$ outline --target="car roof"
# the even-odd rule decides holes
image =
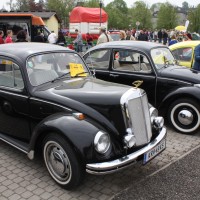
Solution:
[[[19,43],[0,44],[0,55],[2,55],[9,54],[10,56],[17,57],[22,59],[26,59],[30,55],[44,52],[59,51],[73,52],[73,51],[64,47],[58,45],[45,43],[24,42],[23,42]]]
[[[124,48],[134,49],[138,49],[146,51],[152,50],[150,49],[158,47],[163,47],[167,48],[167,46],[160,44],[151,42],[141,41],[136,41],[124,40],[122,41],[115,41],[99,44],[94,47],[89,49],[89,51],[94,50],[101,48],[103,49],[104,48],[122,48],[126,47]]]
[[[171,50],[174,50],[178,48],[187,47],[194,47],[198,45],[199,43],[200,45],[200,41],[196,40],[198,41],[194,40],[196,41],[187,41],[181,42],[174,44],[169,47]]]

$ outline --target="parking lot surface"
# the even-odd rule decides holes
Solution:
[[[86,178],[82,185],[74,190],[68,191],[59,187],[50,177],[43,163],[42,158],[38,158],[34,161],[30,161],[25,154],[2,142],[0,142],[0,200],[22,200],[26,199],[31,200],[41,200],[45,199],[52,200],[84,200],[88,199],[93,200],[95,199],[102,200],[112,199],[113,197],[124,189],[128,187],[133,183],[143,179],[147,176],[162,168],[164,166],[176,160],[183,155],[200,144],[200,132],[192,136],[180,134],[168,129],[167,144],[166,150],[153,160],[143,167],[139,163],[119,172],[109,175],[97,176],[86,174]]]

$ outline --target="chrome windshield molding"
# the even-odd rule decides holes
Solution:
[[[164,126],[160,131],[159,135],[151,142],[146,146],[137,151],[132,153],[128,155],[115,160],[109,161],[108,162],[96,163],[86,164],[86,172],[93,174],[108,174],[119,170],[125,167],[127,167],[136,162],[137,158],[147,152],[154,148],[157,145],[165,138],[166,138],[167,132],[166,128]]]

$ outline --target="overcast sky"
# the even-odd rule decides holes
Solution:
[[[200,4],[200,0],[168,0],[169,4],[170,3],[174,5],[180,6],[180,7],[182,6],[182,2],[186,1],[191,6],[195,6],[199,4]],[[163,3],[168,2],[165,0],[146,0],[143,2],[146,2],[150,7],[153,3],[157,3],[158,2]],[[0,0],[0,7],[1,9],[4,4],[5,8],[7,8],[7,4],[6,3],[10,1],[8,0]],[[127,3],[128,7],[132,7],[130,6],[134,5],[132,4],[138,0],[123,0]],[[114,0],[101,0],[106,4],[107,4],[113,1]],[[13,0],[14,3],[15,0]],[[36,1],[37,3],[37,0]]]

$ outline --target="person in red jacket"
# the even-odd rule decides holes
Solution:
[[[12,38],[12,30],[7,30],[7,36],[5,40],[5,43],[13,43]]]
[[[4,32],[2,31],[0,31],[0,44],[4,44],[3,35],[4,37]]]

